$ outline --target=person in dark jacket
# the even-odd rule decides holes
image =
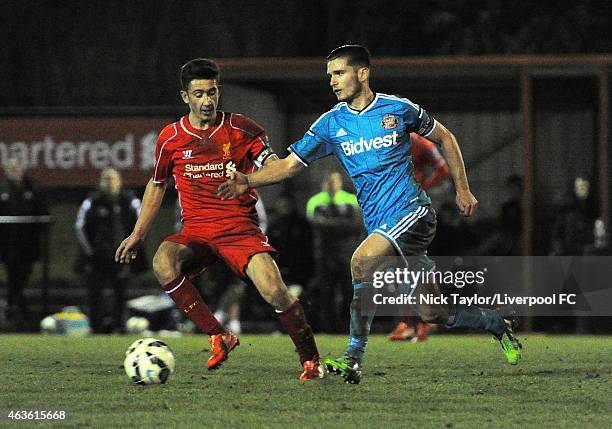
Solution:
[[[314,306],[320,310],[316,322],[321,324],[318,328],[327,333],[339,333],[344,331],[350,322],[350,307],[353,296],[353,287],[350,276],[350,262],[353,250],[357,245],[361,236],[360,218],[361,214],[358,204],[356,195],[343,190],[343,178],[339,172],[331,172],[324,180],[322,184],[322,191],[309,198],[306,209],[306,215],[312,226],[314,233],[314,250],[317,278],[310,290],[313,294]]]
[[[0,216],[20,217],[7,221],[0,222],[0,256],[6,267],[8,284],[7,302],[8,306],[8,318],[13,320],[20,319],[27,310],[27,304],[23,291],[30,277],[34,263],[40,259],[42,242],[41,238],[44,226],[34,217],[48,215],[47,207],[44,197],[36,188],[32,180],[25,173],[25,167],[18,158],[9,158],[4,166],[6,179],[0,184]]]
[[[112,168],[103,169],[100,177],[99,188],[83,201],[79,209],[75,226],[77,236],[81,249],[81,255],[76,269],[85,276],[89,292],[89,317],[93,333],[104,333],[122,330],[127,284],[130,274],[130,270],[143,271],[145,267],[144,251],[139,252],[139,260],[130,265],[118,265],[114,263],[115,249],[132,229],[140,211],[140,201],[132,192],[122,189],[122,179],[118,171]],[[114,294],[111,324],[106,321],[107,308],[103,299],[103,289],[108,286],[112,287]]]

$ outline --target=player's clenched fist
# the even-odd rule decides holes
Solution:
[[[456,199],[456,203],[459,209],[460,214],[464,216],[470,216],[475,213],[478,202],[474,195],[470,191],[466,191],[468,192],[457,193]]]
[[[137,251],[136,249],[140,241],[140,240],[131,235],[124,239],[116,251],[115,256],[115,261],[121,263],[129,263],[137,257]]]
[[[247,191],[249,187],[248,179],[246,175],[237,171],[230,173],[230,179],[225,182],[219,186],[217,195],[223,200],[236,198]]]

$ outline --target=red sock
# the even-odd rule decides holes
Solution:
[[[302,364],[306,361],[320,358],[312,330],[306,319],[304,311],[298,299],[288,309],[282,312],[278,313],[282,326],[291,338],[298,352]]]
[[[187,276],[181,275],[163,287],[166,292],[183,312],[201,331],[209,335],[213,335],[227,332],[214,316],[191,281]]]

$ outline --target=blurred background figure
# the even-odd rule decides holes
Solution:
[[[561,201],[557,203],[556,215],[551,229],[550,255],[564,255],[569,256],[582,255],[593,251],[595,239],[594,233],[598,211],[596,201],[593,194],[590,181],[586,177],[578,176],[569,187],[570,190]]]
[[[517,175],[511,175],[506,179],[504,188],[506,196],[501,206],[499,215],[495,223],[495,227],[479,246],[478,250],[478,254],[482,255],[499,256],[516,256],[521,254],[522,240],[522,203],[523,185],[522,178]]]
[[[115,264],[114,259],[115,249],[132,230],[140,211],[140,200],[130,191],[122,189],[122,179],[118,171],[108,167],[101,172],[98,189],[85,199],[79,208],[75,225],[77,238],[80,245],[81,254],[77,261],[76,270],[83,275],[88,289],[89,315],[91,327],[94,333],[122,332],[123,328],[123,316],[129,277],[132,272],[143,272],[146,268],[146,259],[143,248],[139,249],[138,256],[132,264]],[[105,287],[110,287],[114,294],[111,320],[107,316],[106,300],[103,299]]]
[[[313,251],[313,244],[314,238],[311,224],[298,207],[294,195],[288,191],[277,199],[274,206],[274,216],[269,224],[268,235],[271,243],[279,252],[275,259],[283,278],[291,291],[291,286],[295,286],[302,290],[306,289],[312,277],[314,264]]]
[[[7,302],[8,306],[7,313],[8,321],[13,324],[18,324],[23,318],[28,309],[24,294],[24,289],[30,277],[34,263],[40,259],[41,251],[42,224],[24,220],[24,223],[0,223],[0,254],[6,268],[8,285]],[[18,158],[13,157],[8,159],[4,167],[5,177],[0,186],[0,216],[35,216],[48,215],[47,207],[44,196],[36,188],[33,182],[25,173],[25,167]]]
[[[312,322],[319,324],[316,328],[321,331],[328,332],[345,332],[349,322],[350,306],[353,295],[353,288],[350,275],[350,258],[358,243],[361,231],[360,211],[356,196],[342,189],[343,183],[342,175],[337,172],[332,172],[324,179],[321,192],[314,195],[307,201],[307,216],[314,228],[315,236],[314,246],[315,264],[317,274],[314,283],[309,289],[310,299],[318,313]]]

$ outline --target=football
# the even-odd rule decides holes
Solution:
[[[40,323],[41,332],[47,334],[55,333],[57,329],[57,323],[56,319],[52,316],[48,316],[44,318],[43,318]]]
[[[124,368],[127,375],[134,383],[142,385],[158,384],[162,384],[166,383],[169,377],[173,372],[175,367],[175,360],[172,350],[163,342],[154,338],[137,339],[127,350],[124,362]]]
[[[141,334],[149,328],[149,322],[147,318],[134,316],[129,318],[126,322],[125,326],[127,333],[132,334]]]

